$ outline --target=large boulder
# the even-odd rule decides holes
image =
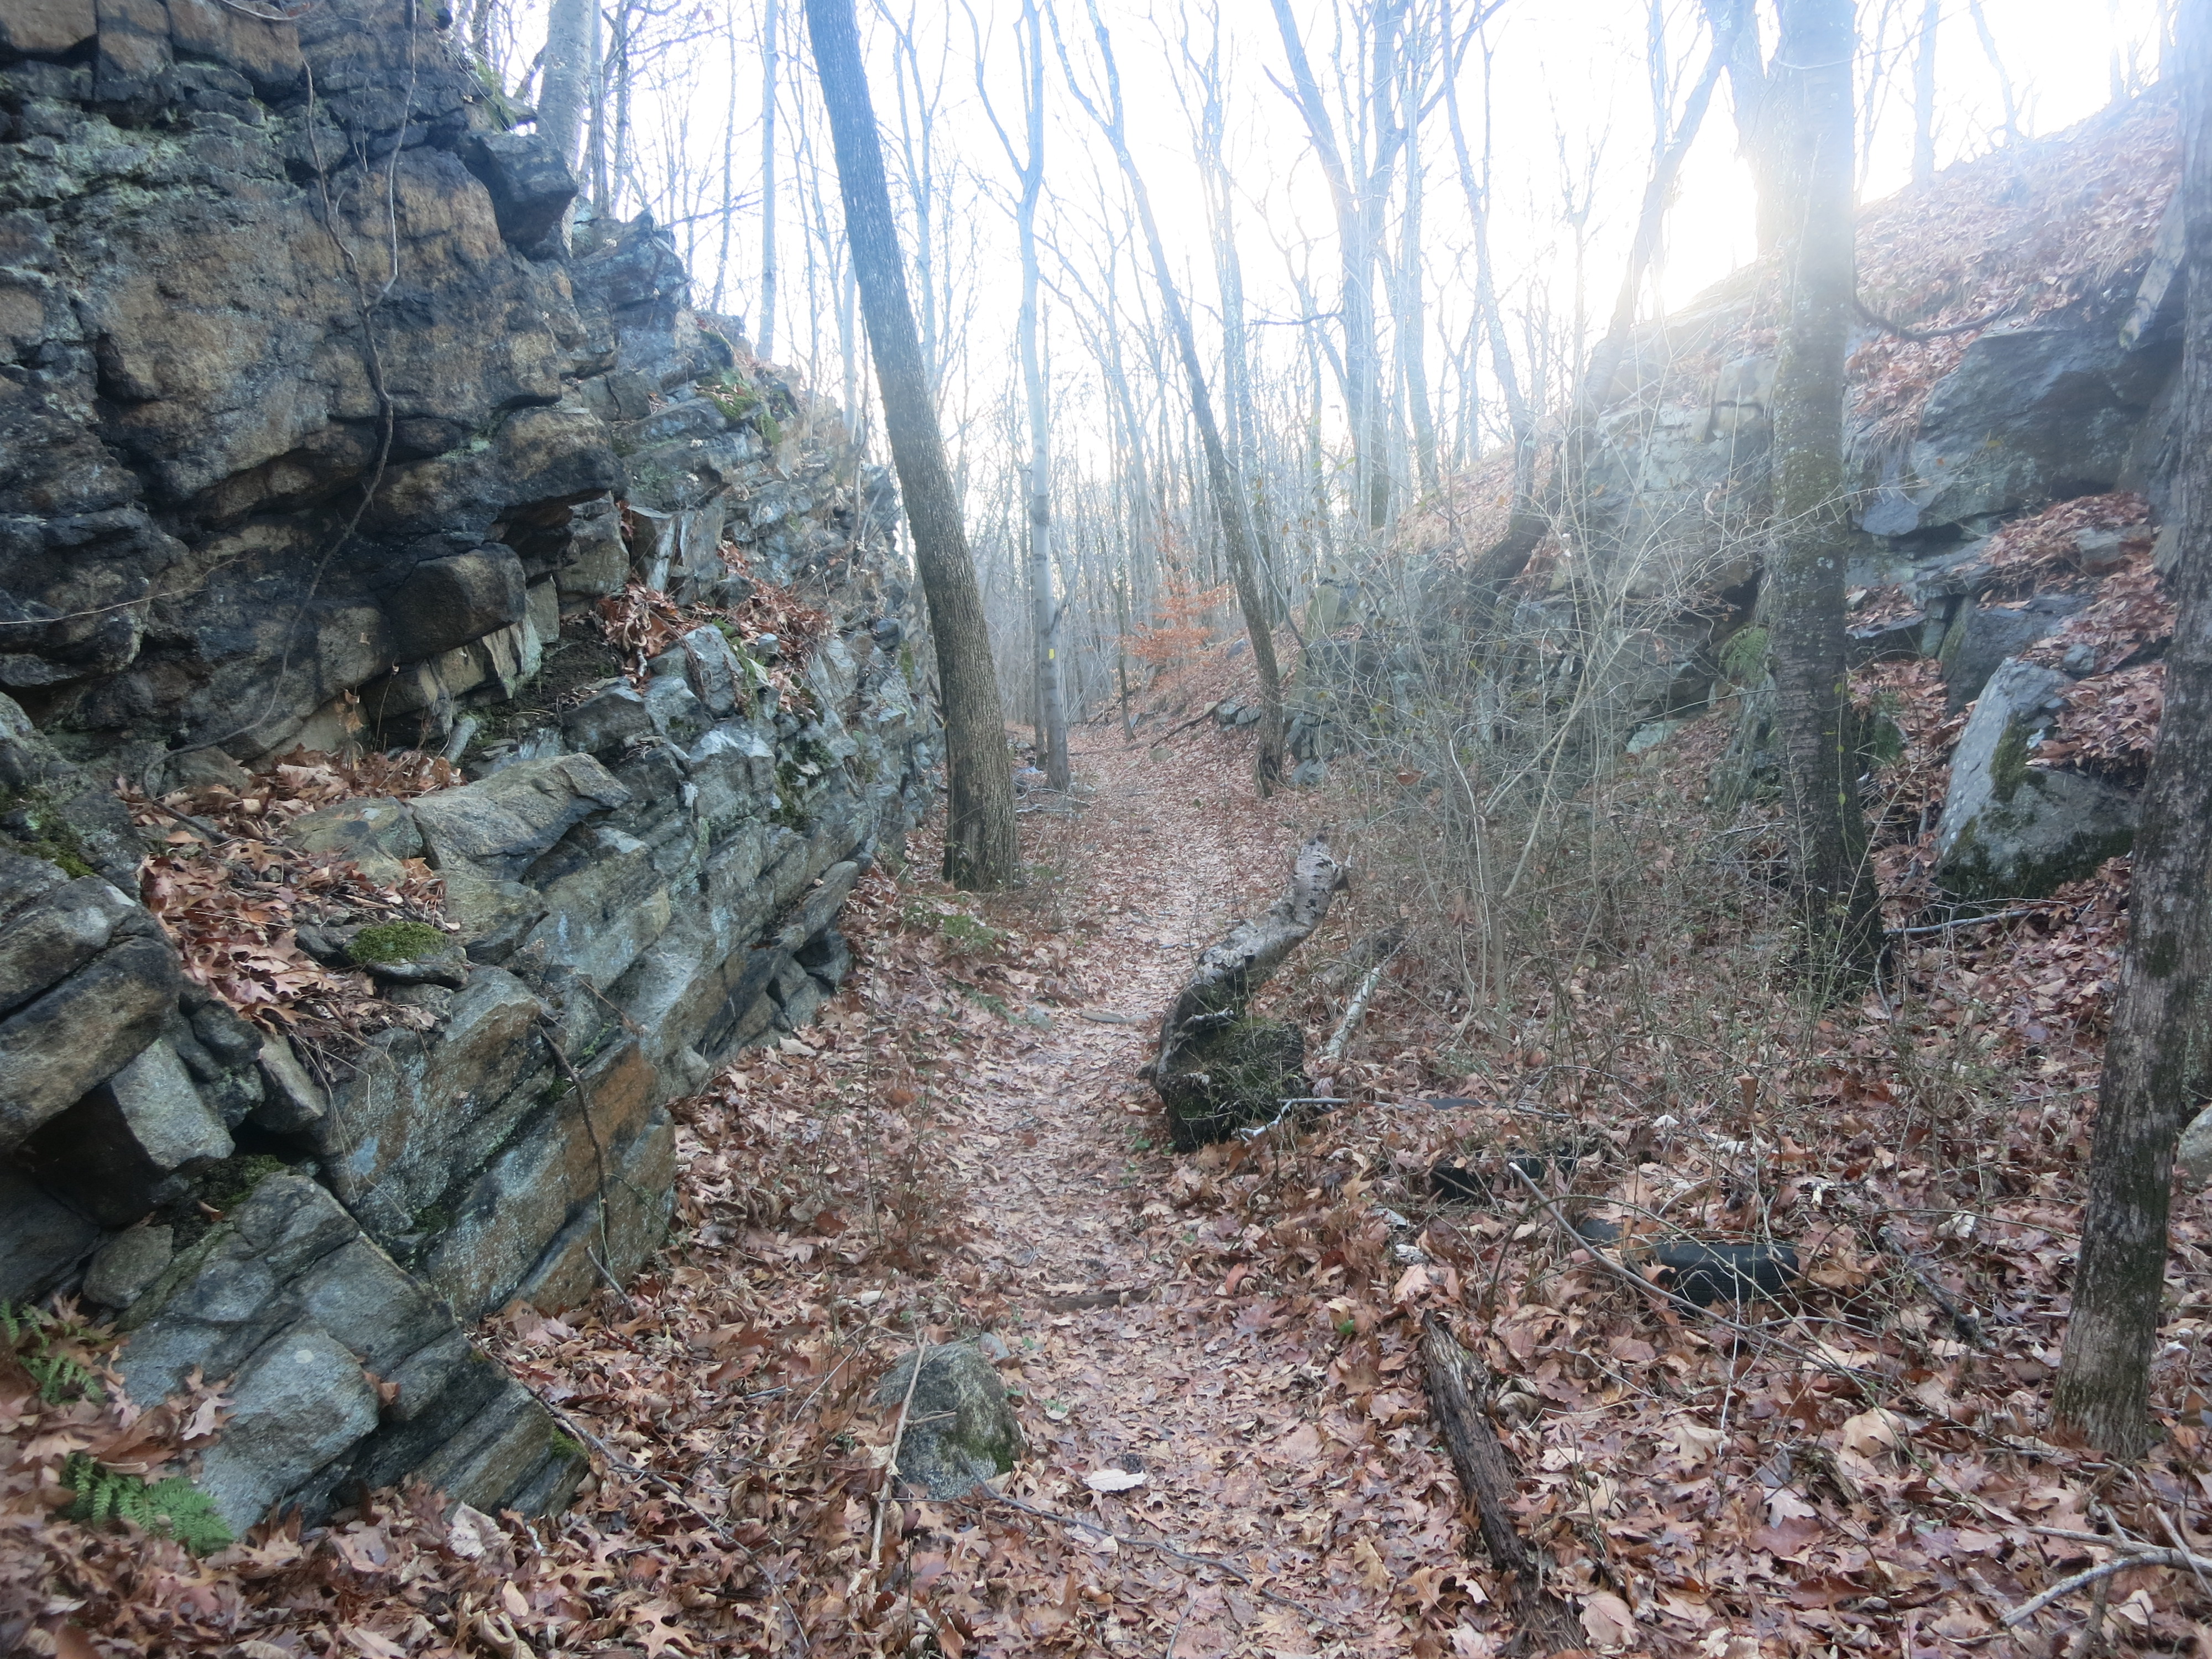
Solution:
[[[589,755],[568,755],[513,764],[477,782],[417,798],[412,810],[433,863],[443,870],[456,862],[495,880],[520,878],[574,826],[593,816],[629,804],[632,795]]]
[[[1880,468],[1860,523],[1870,535],[1902,536],[1940,526],[1984,520],[2056,500],[2113,489],[2130,469],[2130,453],[2173,362],[2170,351],[2125,348],[2108,322],[2068,316],[1995,325],[1979,334],[1929,397],[1912,441]]]
[[[2066,882],[2084,876],[2131,846],[2138,805],[2136,793],[2082,774],[2029,765],[2035,746],[2048,733],[2070,680],[2058,672],[2008,659],[1985,686],[1952,757],[1950,787],[1938,829],[1936,878],[1945,891],[1966,899],[1984,901],[2045,896]]]

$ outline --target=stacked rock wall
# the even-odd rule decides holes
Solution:
[[[676,1156],[667,1101],[699,1085],[725,1054],[811,1019],[849,963],[836,916],[868,860],[904,833],[932,753],[902,642],[910,623],[888,477],[863,462],[838,419],[694,315],[673,246],[648,223],[576,227],[574,179],[539,142],[500,127],[426,8],[333,0],[276,23],[213,0],[0,0],[0,1300],[76,1292],[129,1332],[118,1363],[136,1399],[227,1377],[238,1415],[199,1477],[234,1525],[413,1474],[485,1509],[555,1505],[580,1474],[579,1453],[523,1388],[469,1345],[465,1325],[515,1300],[557,1310],[637,1269],[668,1224]],[[191,977],[139,894],[140,863],[161,840],[135,828],[115,789],[233,786],[286,751],[359,745],[447,748],[468,781],[422,795],[346,799],[289,822],[284,841],[390,883],[419,859],[441,878],[456,937],[428,954],[361,955],[361,916],[297,929],[309,955],[368,969],[409,1018],[335,1057],[250,1023]],[[600,636],[593,609],[635,582],[726,615],[769,583],[828,623],[804,647],[720,624],[705,610],[633,680]]]

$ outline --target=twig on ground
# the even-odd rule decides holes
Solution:
[[[2040,908],[2028,908],[1953,919],[1943,922],[1886,928],[1885,934],[1892,938],[1906,938],[1942,933],[1995,922],[2033,917],[2044,913]]]
[[[1960,1305],[1942,1285],[1930,1264],[1885,1221],[1874,1229],[1876,1242],[1899,1259],[1924,1292],[1934,1301],[1961,1339],[1977,1348],[1987,1348],[1989,1341],[1976,1315]]]
[[[869,1559],[872,1569],[879,1564],[880,1543],[885,1510],[896,1500],[896,1484],[899,1475],[897,1459],[928,1345],[925,1343],[915,1347],[908,1382],[886,1462],[884,1486],[878,1497]]]
[[[774,1577],[754,1551],[718,1519],[690,1498],[681,1486],[656,1472],[629,1462],[557,1404],[532,1390],[533,1396],[578,1440],[591,1446],[606,1462],[631,1477],[653,1484],[744,1555],[767,1584],[780,1609],[790,1621],[800,1656],[811,1651],[800,1620]]]
[[[2117,1551],[2112,1559],[2096,1565],[2051,1586],[2029,1601],[2002,1615],[2000,1625],[2013,1629],[2067,1594],[2096,1583],[2115,1573],[2140,1566],[2160,1566],[2200,1572],[2212,1566],[2212,1559],[2190,1551],[2129,1543],[2125,1540],[2101,1539],[2098,1541]]]

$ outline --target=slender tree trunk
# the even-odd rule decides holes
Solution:
[[[1872,969],[1881,938],[1857,787],[1858,760],[1851,734],[1845,678],[1844,569],[1848,532],[1843,453],[1845,355],[1854,291],[1852,58],[1854,31],[1852,0],[1782,0],[1778,98],[1785,105],[1774,129],[1787,151],[1774,172],[1790,181],[1791,210],[1780,219],[1786,307],[1771,403],[1775,543],[1768,568],[1778,726],[1797,842],[1796,880],[1808,968],[1854,983]]]
[[[1422,249],[1421,246],[1425,181],[1417,118],[1409,112],[1406,181],[1396,296],[1395,330],[1397,353],[1402,369],[1419,475],[1423,489],[1433,498],[1440,495],[1442,485],[1426,362]],[[1408,97],[1409,111],[1418,101]]]
[[[1651,168],[1632,239],[1627,264],[1605,335],[1595,351],[1586,382],[1585,415],[1592,417],[1609,403],[1629,345],[1644,280],[1658,255],[1668,208],[1672,202],[1681,167],[1700,128],[1708,105],[1727,61],[1732,42],[1717,36],[1703,72],[1691,90],[1680,123],[1669,132],[1665,124],[1668,112],[1660,111],[1661,126],[1655,131]],[[1845,177],[1846,201],[1850,179]]]
[[[2014,88],[1980,0],[1968,0],[1968,10],[1984,53],[1998,83],[2004,133],[2008,143],[2017,143],[2022,137],[2018,123],[2018,110]]]
[[[1036,221],[1044,178],[1043,44],[1036,0],[1024,0],[1021,23],[1026,37],[1024,70],[1027,155],[1023,167],[1017,218],[1024,292],[1018,329],[1030,443],[1027,483],[1028,567],[1037,691],[1036,748],[1050,787],[1064,793],[1072,784],[1065,684],[1060,647],[1060,608],[1055,592],[1051,495],[1050,425],[1048,391],[1039,340],[1039,264]]]
[[[1020,860],[1011,775],[985,616],[908,299],[877,126],[862,63],[852,0],[805,0],[810,35],[834,143],[852,252],[883,400],[884,426],[900,479],[934,638],[946,735],[949,804],[945,858],[945,876],[957,887],[995,890],[1015,884]]]
[[[2126,951],[2100,1084],[2072,1308],[2054,1400],[2055,1419],[2105,1450],[2133,1458],[2148,1444],[2148,1378],[2161,1311],[2172,1166],[2177,1133],[2212,1091],[2212,15],[2200,4],[2179,9],[2179,47],[2185,151],[2182,191],[2189,271],[2176,498],[2180,560],[2170,579],[2179,608],[2174,638],[2166,659],[2165,703],[2135,846]]]
[[[1448,125],[1474,234],[1475,297],[1514,447],[1513,482],[1506,532],[1476,559],[1477,580],[1493,594],[1520,573],[1551,526],[1534,497],[1538,434],[1534,413],[1522,385],[1498,295],[1489,236],[1490,202],[1490,47],[1482,42],[1484,146],[1479,172],[1468,142],[1458,96],[1457,67],[1460,47],[1454,46],[1455,27],[1448,5],[1442,30],[1447,52],[1444,94]]]
[[[1781,118],[1773,108],[1783,71],[1763,65],[1755,0],[1703,0],[1714,39],[1729,41],[1728,71],[1740,151],[1753,170],[1757,197],[1756,235],[1758,251],[1762,256],[1773,252],[1780,245],[1784,221],[1797,210],[1789,201],[1784,137],[1771,129]]]
[[[777,282],[776,230],[777,91],[781,0],[766,0],[763,25],[763,87],[761,174],[761,273],[759,290],[759,317],[756,333],[757,350],[761,359],[773,361]]]
[[[572,169],[577,163],[587,107],[595,0],[551,0],[544,60],[543,83],[538,102],[538,131]]]
[[[1091,19],[1103,64],[1108,89],[1108,110],[1102,112],[1078,84],[1062,45],[1062,58],[1072,88],[1114,149],[1133,198],[1165,313],[1187,376],[1194,422],[1198,428],[1224,548],[1252,649],[1262,710],[1255,761],[1257,786],[1262,797],[1271,794],[1282,778],[1285,739],[1281,683],[1265,600],[1260,590],[1237,483],[1219,431],[1189,317],[1173,274],[1146,187],[1127,143],[1121,94],[1109,36],[1092,0],[1088,0]]]
[[[1931,181],[1935,173],[1935,141],[1936,44],[1941,20],[1942,0],[1924,0],[1914,64],[1914,137],[1911,178],[1916,185]]]
[[[609,214],[606,142],[606,113],[605,59],[602,33],[602,18],[597,0],[592,0],[586,33],[587,67],[586,85],[588,124],[586,167],[593,214],[602,218]]]

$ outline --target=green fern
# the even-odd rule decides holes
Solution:
[[[104,1399],[104,1393],[90,1370],[74,1356],[55,1349],[47,1330],[52,1319],[29,1308],[20,1309],[0,1300],[0,1328],[10,1350],[37,1384],[41,1401],[52,1405],[78,1399],[98,1402]]]
[[[154,1534],[174,1539],[196,1556],[210,1553],[234,1542],[232,1533],[210,1499],[185,1476],[173,1476],[149,1485],[143,1478],[106,1468],[82,1452],[72,1455],[64,1468],[64,1480],[76,1496],[68,1512],[70,1518],[93,1526],[118,1527],[126,1523]]]

